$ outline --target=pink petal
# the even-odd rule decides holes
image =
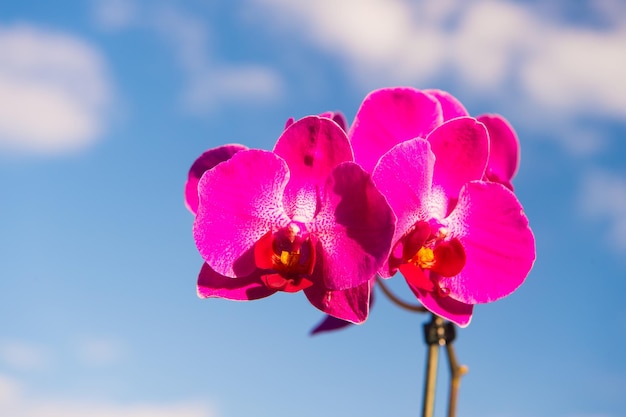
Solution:
[[[284,192],[284,202],[287,215],[292,218],[300,217],[300,221],[307,222],[312,220],[317,208],[317,190],[322,187],[332,170],[341,162],[353,160],[352,151],[345,132],[334,122],[329,118],[314,116],[310,116],[299,120],[288,127],[277,141],[274,152],[285,160],[289,168],[291,178]]]
[[[441,90],[433,89],[422,90],[428,94],[435,97],[440,102],[442,109],[443,117],[443,121],[445,121],[458,117],[468,116],[469,114],[461,102],[449,93]]]
[[[462,190],[457,205],[447,220],[450,233],[461,241],[466,254],[466,263],[460,274],[455,277],[441,279],[441,286],[450,289],[450,297],[462,302],[470,304],[491,302],[510,294],[522,284],[531,269],[535,259],[535,248],[534,237],[520,203],[513,193],[500,184],[480,181],[476,181],[467,184]]]
[[[356,287],[344,290],[332,290],[324,288],[322,285],[314,285],[304,291],[311,304],[325,313],[337,318],[343,320],[356,324],[360,324],[366,320],[369,312],[370,300],[370,282],[366,282]]]
[[[486,125],[490,138],[490,154],[486,173],[487,179],[494,182],[498,182],[506,186],[510,189],[513,189],[511,181],[517,172],[520,161],[520,148],[518,139],[516,133],[508,122],[502,116],[493,114],[494,115],[483,115],[478,117],[479,121]]]
[[[489,155],[489,138],[485,126],[472,118],[462,117],[446,122],[434,130],[427,138],[431,145],[431,149],[435,156],[436,160],[434,171],[433,186],[441,188],[448,200],[456,201],[461,188],[466,182],[474,180],[482,180]]]
[[[373,173],[373,180],[377,187],[386,198],[397,218],[395,233],[392,240],[392,245],[396,245],[399,239],[406,234],[413,225],[419,220],[424,220],[420,215],[424,202],[428,200],[431,187],[435,158],[427,141],[423,139],[413,139],[397,145],[381,158]],[[396,273],[395,269],[390,270],[387,259],[380,271],[381,276],[389,277]]]
[[[354,150],[355,159],[367,172],[372,172],[380,157],[394,146],[406,140],[420,137],[424,138],[437,126],[443,122],[441,103],[433,96],[412,88],[389,88],[375,91],[367,96],[356,114],[355,120],[348,134]]]
[[[239,301],[260,299],[271,295],[277,291],[265,287],[260,278],[262,271],[256,270],[250,275],[244,277],[232,278],[219,274],[204,263],[199,274],[197,290],[199,297],[204,298],[215,297]]]
[[[192,165],[188,174],[188,179],[185,185],[185,203],[187,208],[195,215],[197,211],[199,199],[197,186],[200,179],[205,172],[218,164],[231,158],[237,152],[248,149],[247,147],[237,144],[230,144],[211,149],[203,153]]]
[[[468,326],[471,320],[473,311],[473,305],[460,302],[455,300],[448,296],[444,297],[439,296],[436,292],[425,291],[409,283],[409,286],[424,307],[433,313],[454,323],[463,328]]]
[[[194,237],[200,253],[206,262],[218,273],[233,277],[250,275],[255,269],[253,247],[256,241],[269,231],[285,226],[289,222],[282,205],[282,194],[289,177],[287,167],[284,161],[271,152],[256,150],[247,150],[236,153],[231,159],[220,164],[205,173],[199,183],[200,202],[194,226]]]
[[[336,167],[320,195],[320,211],[314,219],[312,230],[318,240],[317,264],[313,274],[321,278],[328,289],[341,290],[358,286],[370,280],[388,256],[395,225],[395,217],[385,198],[374,185],[370,176],[357,163],[345,162]]]

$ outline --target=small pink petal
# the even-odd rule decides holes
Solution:
[[[409,283],[409,286],[424,307],[433,313],[454,323],[463,328],[468,326],[471,320],[473,311],[473,305],[460,302],[455,300],[450,297],[441,297],[435,292],[424,291],[418,287],[414,286]]]
[[[389,254],[390,246],[395,227],[395,217],[385,198],[374,185],[370,176],[357,163],[345,162],[336,167],[324,188],[320,193],[320,210],[311,226],[311,232],[318,239],[317,264],[313,274],[321,278],[328,289],[341,290],[358,286],[372,279]]]
[[[489,132],[490,142],[490,153],[486,175],[487,179],[494,182],[498,182],[513,190],[511,181],[517,172],[520,161],[520,150],[519,141],[515,132],[509,123],[500,115],[493,114],[479,116],[478,120],[484,124]]]
[[[343,131],[347,131],[347,122],[344,115],[340,112],[327,112],[319,114],[320,117],[324,117],[328,118],[332,120],[339,125],[339,126]]]
[[[458,276],[447,278],[441,277],[441,286],[450,289],[449,296],[461,302],[471,304],[492,302],[510,294],[522,284],[531,269],[535,259],[535,246],[534,237],[520,203],[513,193],[500,184],[480,181],[476,181],[467,184],[462,190],[457,205],[447,220],[450,233],[461,241],[466,255],[466,264]]]
[[[386,198],[397,218],[395,233],[392,240],[392,245],[396,245],[399,239],[406,234],[413,225],[419,220],[423,205],[428,200],[432,182],[433,169],[435,162],[435,155],[431,152],[429,143],[423,139],[414,139],[398,144],[381,158],[373,173],[373,180],[377,187]],[[386,261],[379,273],[384,277],[390,277],[396,272]]]
[[[211,149],[203,153],[192,165],[189,171],[188,178],[185,187],[185,202],[186,206],[195,216],[199,202],[198,193],[198,182],[204,173],[218,164],[231,158],[237,152],[248,149],[247,147],[237,144],[230,144]]]
[[[440,102],[442,109],[443,117],[443,121],[445,121],[458,117],[468,116],[469,114],[461,102],[449,93],[442,90],[432,89],[426,89],[428,90],[423,90],[424,92],[435,97]]]
[[[472,118],[463,117],[447,121],[432,132],[427,139],[430,143],[432,151],[435,155],[436,161],[434,169],[433,186],[442,188],[448,200],[455,201],[458,197],[461,187],[466,183],[473,180],[482,180],[489,156],[489,138],[485,126]]]
[[[240,301],[260,299],[266,297],[275,293],[276,291],[269,288],[262,283],[260,276],[261,272],[257,270],[250,275],[243,277],[233,278],[227,277],[216,272],[205,263],[204,263],[199,274],[197,290],[199,297],[204,298],[214,297]]]
[[[370,282],[366,282],[356,287],[343,290],[331,290],[326,288],[322,285],[314,285],[304,291],[311,304],[320,310],[332,316],[345,321],[356,324],[360,324],[366,320],[369,312],[370,300]]]
[[[322,187],[332,170],[341,162],[353,160],[352,151],[345,132],[334,122],[329,118],[314,116],[309,116],[295,122],[286,129],[276,143],[274,152],[285,160],[289,168],[290,174],[290,180],[285,190],[283,199],[287,215],[292,218],[300,217],[300,221],[308,222],[312,219],[317,209],[317,190]]]
[[[282,194],[289,177],[287,166],[283,160],[271,152],[256,150],[247,150],[236,153],[231,159],[220,164],[205,173],[199,183],[200,202],[194,226],[194,238],[200,253],[207,263],[220,274],[233,277],[249,275],[256,269],[253,250],[255,243],[269,231],[285,226],[289,222],[282,205]]]
[[[356,114],[355,120],[348,134],[354,150],[355,159],[367,172],[372,172],[381,156],[394,146],[404,141],[420,137],[425,138],[434,128],[442,123],[443,119],[441,103],[433,96],[412,88],[388,88],[372,92],[367,96]]]

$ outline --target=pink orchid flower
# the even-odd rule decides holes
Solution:
[[[522,284],[533,265],[535,257],[534,238],[521,205],[513,193],[503,185],[483,180],[489,156],[489,137],[485,126],[471,117],[458,117],[444,122],[429,133],[425,139],[418,138],[405,141],[394,146],[381,157],[373,172],[374,182],[386,197],[398,219],[389,260],[380,271],[381,277],[390,277],[399,270],[418,299],[430,311],[463,327],[470,323],[474,304],[492,302],[510,294]]]
[[[431,131],[450,119],[469,116],[468,111],[455,97],[445,91],[433,89],[419,90],[408,87],[377,89],[366,97],[358,110],[354,121],[348,133],[352,144],[356,160],[366,171],[371,172],[382,155],[401,142],[418,137],[425,138]],[[483,179],[500,183],[513,190],[511,180],[517,172],[520,160],[519,141],[512,127],[502,116],[495,114],[486,114],[476,118],[486,126],[489,135],[490,151]]]
[[[369,310],[370,280],[387,257],[396,220],[385,199],[375,187],[369,174],[353,161],[352,151],[345,133],[337,123],[326,117],[310,116],[289,125],[278,140],[273,152],[258,150],[241,150],[204,173],[197,186],[199,201],[194,227],[194,238],[205,263],[199,276],[199,293],[204,296],[244,300],[266,297],[279,291],[296,292],[302,290],[314,306],[330,315],[355,323],[365,321]]]

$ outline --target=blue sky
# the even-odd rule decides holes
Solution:
[[[249,304],[196,298],[195,282],[201,263],[191,235],[192,218],[183,205],[183,186],[189,166],[202,151],[230,141],[271,150],[287,118],[340,109],[351,121],[363,97],[372,89],[398,85],[445,89],[459,98],[473,115],[494,111],[508,117],[520,136],[523,162],[514,183],[537,238],[537,263],[523,286],[509,298],[476,308],[472,324],[458,333],[457,355],[471,370],[462,383],[459,415],[495,417],[620,417],[626,408],[626,303],[626,82],[626,7],[618,0],[567,2],[357,0],[302,2],[285,0],[189,1],[39,1],[0,3],[0,415],[15,417],[204,417],[384,415],[419,415],[425,355],[420,329],[426,317],[399,310],[380,295],[366,324],[312,339],[307,333],[322,316],[301,294],[281,294]],[[444,416],[447,364],[442,363],[437,415]],[[401,296],[410,297],[398,276],[389,283]]]

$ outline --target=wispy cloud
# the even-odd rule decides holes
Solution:
[[[47,399],[41,395],[35,395],[20,381],[7,375],[0,374],[0,415],[15,417],[139,417],[215,417],[216,413],[206,402],[194,401],[184,401],[159,404],[153,403],[119,404],[114,402],[96,401],[86,401],[82,399]]]
[[[281,77],[273,68],[253,63],[228,63],[221,60],[213,54],[210,39],[210,29],[203,21],[178,9],[164,8],[156,11],[153,23],[158,32],[168,41],[173,48],[179,64],[186,77],[186,87],[182,95],[183,103],[186,109],[193,113],[204,113],[215,109],[221,102],[263,102],[279,98],[283,91],[283,82]]]
[[[399,84],[427,86],[444,81],[477,98],[506,102],[518,113],[530,112],[538,124],[568,124],[579,115],[626,118],[626,84],[622,80],[626,70],[626,8],[617,1],[607,0],[588,4],[588,18],[595,18],[595,25],[568,22],[562,15],[569,2],[544,3],[483,0],[476,1],[446,0],[437,2],[401,0],[359,0],[300,2],[285,0],[249,0],[260,23],[302,39],[343,61],[353,80],[366,87]],[[563,142],[575,152],[580,151],[580,144]],[[581,138],[582,147],[587,150],[594,144]]]
[[[0,150],[43,153],[56,153],[80,149],[92,143],[102,135],[106,122],[108,107],[112,99],[112,85],[108,76],[105,61],[98,49],[78,37],[29,25],[0,26]]]
[[[0,342],[0,362],[14,369],[21,370],[40,370],[48,366],[50,362],[50,358],[49,353],[40,347],[31,343],[17,340],[4,340]]]
[[[126,347],[122,341],[113,338],[97,337],[81,338],[76,344],[76,353],[81,362],[89,366],[107,366],[116,363],[125,358],[128,352]]]
[[[134,23],[137,17],[137,10],[134,2],[130,0],[96,0],[94,3],[93,13],[96,24],[103,30],[114,31],[126,28]]]
[[[155,33],[171,48],[172,54],[183,75],[184,85],[180,98],[183,109],[189,113],[202,115],[214,110],[224,103],[252,104],[265,103],[279,99],[284,92],[284,81],[278,71],[272,67],[253,62],[229,62],[219,57],[214,51],[215,35],[206,21],[178,7],[170,6],[141,4],[119,0],[95,2],[93,12],[96,25],[107,31],[137,28]]]
[[[606,229],[606,235],[609,245],[618,252],[626,252],[626,175],[621,175],[602,170],[588,172],[583,182],[580,194],[579,205],[582,214],[589,218],[603,222]]]

